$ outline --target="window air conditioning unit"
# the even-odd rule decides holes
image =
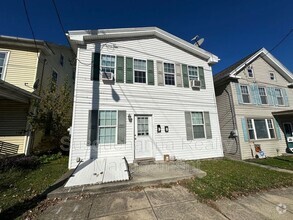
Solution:
[[[201,83],[199,80],[191,80],[191,85],[192,89],[200,89]]]
[[[113,77],[113,73],[111,72],[102,72],[102,80],[108,81],[112,81],[114,76]]]

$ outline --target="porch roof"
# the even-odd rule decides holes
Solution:
[[[288,115],[292,115],[293,117],[293,110],[285,110],[281,111],[273,112],[271,113],[275,116]]]
[[[6,82],[2,80],[0,80],[0,99],[7,99],[19,102],[25,103],[29,103],[30,99],[34,98],[39,99],[40,97],[36,95],[18,87]]]

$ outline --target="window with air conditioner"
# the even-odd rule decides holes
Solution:
[[[115,56],[102,54],[101,57],[101,69],[102,73],[112,73],[113,76],[115,72]]]

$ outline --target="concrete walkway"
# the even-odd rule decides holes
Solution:
[[[270,170],[274,170],[276,171],[288,173],[293,174],[293,171],[292,170],[282,169],[280,168],[267,165],[260,164],[246,161],[241,161],[245,163],[246,163],[260,167],[265,168]]]
[[[175,186],[171,188],[148,188],[138,191],[125,191],[108,193],[97,195],[93,195],[88,198],[66,199],[53,206],[48,208],[38,219],[99,219],[107,220],[116,219],[138,219],[142,220],[155,219],[248,219],[293,219],[293,187],[289,188],[275,190],[246,197],[241,197],[236,200],[223,199],[215,202],[210,206],[199,202],[194,195],[190,193],[183,186]]]

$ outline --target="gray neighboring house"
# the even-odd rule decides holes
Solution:
[[[221,133],[223,144],[223,148],[225,156],[241,160],[252,158],[258,156],[257,147],[260,146],[262,151],[268,156],[276,156],[286,152],[293,150],[293,139],[292,135],[293,117],[293,92],[292,88],[293,76],[291,72],[264,48],[262,48],[242,59],[214,76],[214,81]]]

